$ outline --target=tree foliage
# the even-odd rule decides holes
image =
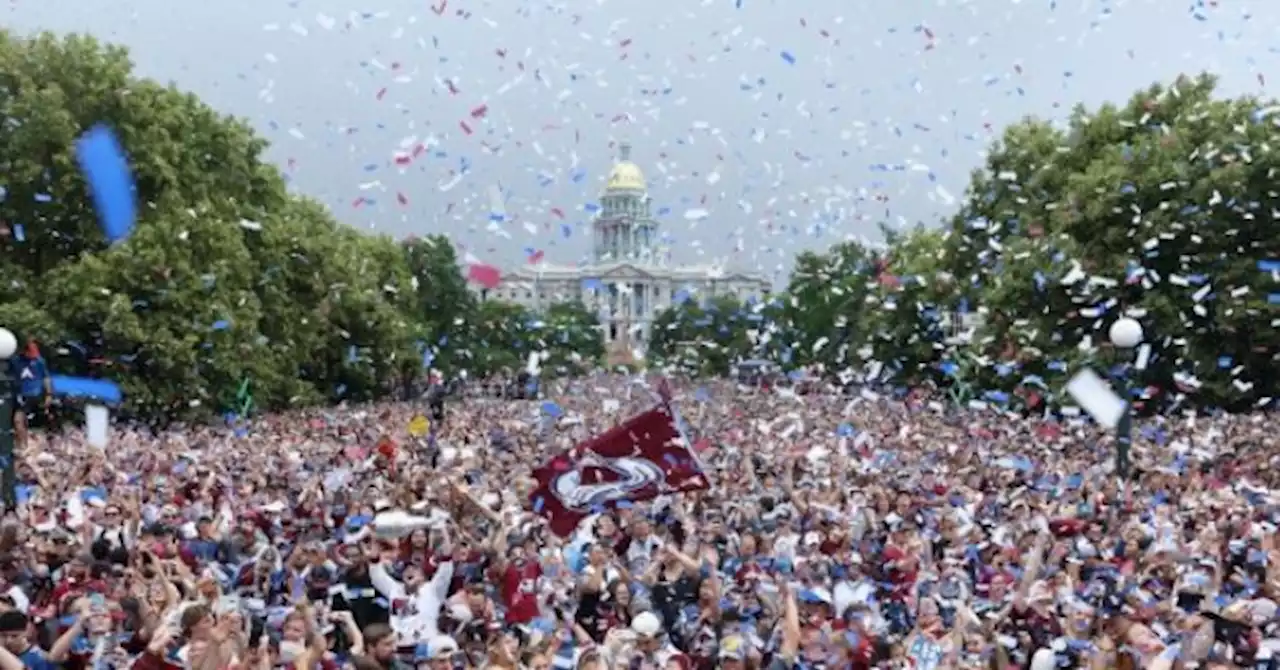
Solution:
[[[1124,369],[1125,382],[1158,402],[1175,401],[1238,409],[1266,402],[1276,394],[1280,337],[1272,326],[1278,308],[1267,297],[1277,292],[1275,278],[1258,264],[1280,257],[1280,209],[1274,184],[1280,129],[1262,112],[1273,103],[1248,97],[1215,100],[1213,78],[1205,76],[1139,91],[1124,106],[1106,105],[1092,113],[1078,107],[1063,129],[1033,120],[1009,129],[971,185],[968,203],[950,225],[948,269],[970,280],[989,316],[977,342],[993,369],[1012,369],[1005,382],[1036,376],[1057,389],[1078,366],[1089,362],[1105,369],[1130,358],[1108,346],[1108,329],[1121,315],[1139,319],[1147,333],[1144,370]]]
[[[770,355],[778,345],[774,340],[777,330],[775,318],[779,310],[777,304],[740,302],[733,296],[717,295],[700,302],[690,298],[658,314],[651,327],[649,356],[657,365],[673,367],[687,373],[714,375],[726,374],[734,363]]]
[[[1280,237],[1280,200],[1274,180],[1280,172],[1280,126],[1272,116],[1276,103],[1251,97],[1215,99],[1213,77],[1201,76],[1139,91],[1126,104],[1075,110],[1064,124],[1031,119],[1008,127],[972,176],[964,205],[938,230],[887,231],[883,248],[843,242],[822,253],[801,253],[783,303],[775,339],[790,343],[774,352],[784,366],[809,365],[850,380],[874,369],[885,380],[903,386],[925,383],[971,387],[995,402],[1013,404],[1060,393],[1068,378],[1086,364],[1106,373],[1152,407],[1179,404],[1241,409],[1268,404],[1280,389]],[[675,335],[662,343],[667,352],[672,342],[743,342],[752,325],[738,322],[739,333],[723,330],[730,322],[718,321],[698,340],[698,309],[680,305],[658,320]],[[1139,355],[1115,350],[1108,342],[1108,328],[1123,315],[1140,320],[1147,337]]]
[[[126,394],[126,411],[143,418],[173,421],[231,408],[236,389],[249,381],[257,408],[272,409],[324,401],[372,399],[394,391],[429,365],[452,375],[465,370],[476,377],[523,365],[531,351],[547,362],[547,375],[595,367],[603,353],[602,337],[593,316],[579,306],[562,306],[538,316],[512,305],[475,301],[449,241],[439,236],[399,242],[339,225],[322,205],[287,193],[278,171],[261,159],[266,145],[244,122],[218,114],[192,95],[133,76],[127,52],[83,36],[19,38],[0,31],[0,115],[0,149],[8,179],[0,207],[0,274],[0,325],[41,340],[55,373],[101,376],[118,380]],[[77,137],[98,122],[112,126],[129,154],[141,213],[132,236],[110,247],[100,231],[72,150]]]

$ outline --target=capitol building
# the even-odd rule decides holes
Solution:
[[[765,298],[769,292],[770,282],[760,274],[742,272],[715,265],[701,266],[679,266],[668,264],[669,250],[660,243],[659,223],[652,216],[645,174],[630,158],[630,145],[620,145],[619,159],[611,169],[592,225],[593,247],[590,263],[578,266],[560,266],[540,261],[517,270],[502,271],[500,284],[494,289],[473,288],[481,299],[497,299],[540,310],[560,301],[580,301],[600,315],[606,341],[615,350],[622,347],[644,350],[655,315],[679,301],[729,295],[741,300]]]

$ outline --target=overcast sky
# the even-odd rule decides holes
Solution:
[[[1151,82],[1206,69],[1222,75],[1226,93],[1266,92],[1270,74],[1280,83],[1280,5],[1274,2],[1133,0],[574,0],[567,2],[418,0],[10,0],[5,27],[19,31],[83,31],[130,46],[140,74],[176,82],[222,110],[246,117],[273,143],[269,156],[283,167],[297,191],[322,199],[350,225],[399,235],[445,232],[481,260],[509,266],[524,262],[526,249],[544,250],[548,261],[576,264],[589,247],[588,204],[595,200],[619,139],[630,139],[679,262],[723,262],[773,275],[786,271],[798,249],[825,247],[847,236],[876,236],[876,224],[934,223],[953,211],[993,132],[1022,116],[1060,117],[1072,104],[1119,100]],[[433,146],[406,165],[397,165],[396,154],[424,142]],[[490,225],[490,211],[502,207],[509,221]]]

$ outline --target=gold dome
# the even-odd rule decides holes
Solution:
[[[642,170],[635,164],[630,161],[630,145],[623,142],[620,146],[619,161],[614,165],[608,176],[606,190],[620,190],[643,191],[647,190],[646,178]]]

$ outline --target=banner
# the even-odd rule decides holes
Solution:
[[[673,411],[666,406],[661,406],[627,419],[624,423],[553,458],[533,473],[539,486],[529,495],[534,511],[549,519],[551,530],[562,537],[572,534],[582,519],[592,514],[667,494],[706,489],[710,484],[697,459],[682,436]]]

